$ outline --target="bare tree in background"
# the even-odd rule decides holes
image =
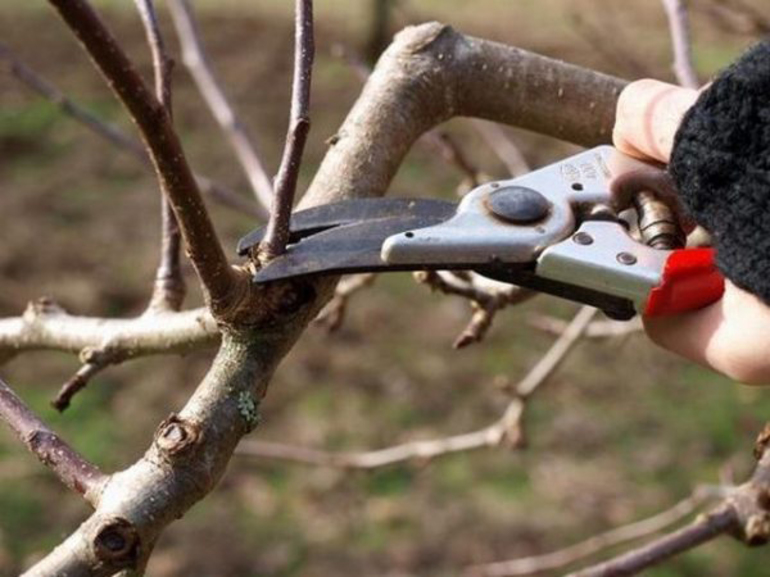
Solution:
[[[272,193],[270,242],[263,251],[242,263],[229,263],[201,192],[222,189],[191,170],[174,125],[169,61],[152,0],[136,0],[152,56],[155,75],[152,84],[142,77],[105,24],[86,0],[49,0],[119,99],[140,132],[142,150],[131,138],[91,121],[91,126],[153,166],[162,195],[164,240],[155,284],[146,313],[134,319],[91,318],[69,314],[51,300],[36,301],[20,317],[0,319],[0,362],[38,348],[80,354],[82,368],[64,386],[55,403],[62,411],[96,372],[132,359],[216,345],[219,350],[208,372],[183,408],[159,423],[152,443],[140,459],[122,471],[102,472],[33,414],[7,384],[0,382],[0,416],[45,465],[94,509],[90,517],[57,547],[27,571],[27,576],[142,574],[163,530],[214,489],[243,437],[258,426],[260,405],[275,369],[320,310],[335,294],[336,278],[292,280],[258,287],[251,283],[252,269],[283,251],[303,146],[309,130],[308,110],[313,53],[312,1],[297,0],[294,84],[291,119],[283,159],[274,185],[269,183],[254,144],[218,86],[199,41],[190,7],[185,0],[169,2],[187,65],[230,143],[260,202]],[[383,195],[410,147],[426,133],[454,116],[468,116],[529,129],[585,146],[609,142],[618,94],[625,84],[623,80],[490,41],[467,37],[447,26],[434,23],[404,29],[386,51],[335,138],[299,206],[305,208],[366,195]],[[742,485],[699,490],[669,513],[548,556],[467,569],[470,574],[513,575],[563,567],[595,552],[667,529],[710,500],[716,504],[691,524],[579,575],[631,574],[727,532],[750,544],[765,543],[770,536],[770,429],[756,442],[756,472]],[[515,386],[512,402],[497,422],[471,433],[361,454],[338,454],[253,442],[241,444],[241,453],[350,468],[369,468],[503,444],[520,447],[523,436],[522,415],[534,394],[582,335],[591,329],[594,310],[584,307],[562,332],[547,355]],[[521,301],[519,293],[501,295],[464,275],[435,276],[423,280],[439,290],[471,299],[488,312],[476,324],[485,324],[499,307]],[[205,298],[205,308],[182,310],[185,293],[178,271],[180,236]],[[57,92],[5,49],[1,53],[18,77],[50,95]],[[57,101],[71,114],[94,121],[73,103],[58,96]],[[537,87],[537,98],[524,97]]]

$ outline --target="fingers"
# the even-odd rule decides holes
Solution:
[[[668,317],[644,318],[645,329],[649,337],[660,346],[702,365],[716,370],[737,381],[748,384],[770,385],[770,307],[751,294],[727,281],[723,298],[710,306],[690,313]]]
[[[688,89],[651,79],[643,79],[631,83],[622,91],[618,101],[613,138],[615,146],[624,153],[638,158],[655,160],[667,163],[670,157],[675,134],[684,115],[697,99],[699,92],[693,89]]]

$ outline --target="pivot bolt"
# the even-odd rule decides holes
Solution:
[[[531,224],[541,221],[547,217],[551,209],[551,203],[540,193],[530,188],[519,186],[507,186],[499,189],[491,193],[486,200],[486,204],[491,213],[501,219],[508,222],[521,225]]]

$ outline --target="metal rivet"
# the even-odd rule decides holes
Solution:
[[[582,245],[590,245],[595,241],[588,233],[582,232],[577,232],[572,238],[575,243]]]
[[[626,252],[620,252],[616,257],[618,262],[624,265],[633,265],[637,263],[637,258],[633,254]]]

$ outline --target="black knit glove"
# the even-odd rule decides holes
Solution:
[[[753,47],[722,73],[700,97],[684,118],[676,134],[669,169],[679,189],[683,202],[694,220],[710,232],[717,250],[716,261],[721,272],[736,285],[756,295],[770,305],[770,38]]]

